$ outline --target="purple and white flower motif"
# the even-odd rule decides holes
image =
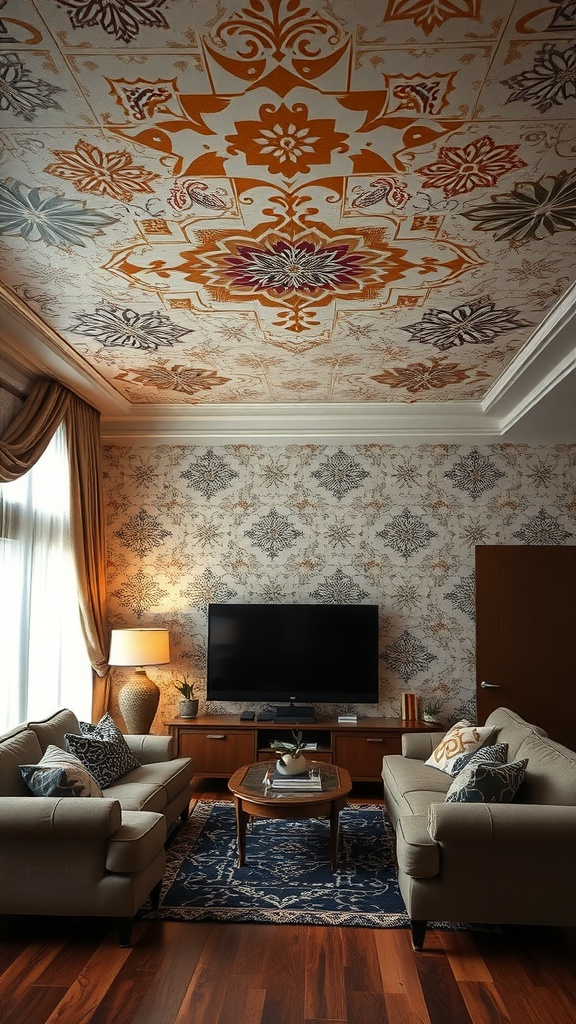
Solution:
[[[143,507],[137,514],[126,521],[121,529],[114,532],[114,536],[120,540],[121,544],[142,557],[148,554],[157,547],[161,546],[166,537],[172,536],[171,532],[164,529],[161,524],[159,517],[150,515]]]
[[[311,474],[322,486],[340,500],[350,491],[359,488],[369,474],[354,460],[340,448],[335,454],[328,457],[327,461],[322,464],[319,469]]]
[[[444,474],[448,479],[452,480],[455,487],[467,493],[474,501],[486,491],[491,490],[504,475],[494,463],[474,448],[469,454],[461,456],[454,468]]]
[[[97,339],[104,347],[122,347],[145,350],[156,350],[160,347],[171,347],[192,330],[175,324],[161,311],[140,314],[129,308],[121,309],[113,304],[103,303],[92,313],[73,313],[78,323],[67,328],[72,332]]]
[[[188,469],[180,474],[181,478],[185,479],[191,487],[200,492],[205,498],[209,499],[222,490],[230,486],[232,480],[238,476],[237,472],[230,467],[223,457],[217,454],[211,449],[207,449]]]
[[[62,88],[39,79],[35,80],[31,78],[31,72],[24,64],[17,53],[5,53],[0,55],[0,111],[10,111],[16,116],[21,116],[24,120],[29,122],[33,121],[38,111],[50,108],[61,109],[60,105],[54,98],[54,93],[65,92]]]
[[[436,660],[436,656],[432,653],[414,636],[407,629],[383,651],[382,658],[389,668],[394,672],[406,683],[419,673],[426,670],[432,661]]]
[[[509,307],[497,311],[494,303],[484,298],[447,310],[433,308],[425,312],[422,320],[418,323],[401,328],[422,344],[430,344],[442,351],[465,344],[491,344],[499,334],[527,326],[527,322],[519,319],[519,311]]]
[[[537,514],[529,519],[521,529],[512,534],[523,544],[530,545],[561,545],[566,543],[574,534],[568,531],[559,523],[558,519],[551,515],[542,507]]]
[[[460,582],[446,595],[455,607],[467,615],[474,620],[475,618],[475,574],[461,578]]]
[[[282,295],[301,292],[314,293],[321,291],[332,291],[340,287],[357,283],[362,274],[363,258],[361,253],[351,253],[346,245],[326,246],[317,247],[309,241],[301,241],[295,245],[280,239],[267,248],[255,246],[238,246],[238,255],[225,258],[236,285],[261,291],[270,290]]]
[[[360,588],[350,576],[338,568],[332,576],[325,578],[324,582],[315,590],[311,592],[310,597],[319,602],[329,604],[336,604],[357,603],[369,597],[368,593]]]
[[[17,235],[29,241],[40,241],[57,246],[69,244],[85,247],[84,238],[101,235],[105,226],[117,222],[119,218],[89,209],[84,200],[67,200],[50,192],[43,199],[38,188],[29,188],[22,183],[11,178],[0,182],[0,234]]]
[[[377,537],[381,538],[388,547],[402,556],[405,560],[428,546],[430,541],[438,535],[428,527],[421,516],[414,515],[407,507],[400,514],[393,517],[388,526],[377,533]]]
[[[141,27],[168,28],[168,24],[159,9],[164,6],[167,0],[124,0],[120,3],[107,0],[57,0],[59,5],[68,9],[68,14],[73,28],[90,28],[99,24],[105,32],[124,42],[129,42],[137,36]]]
[[[515,75],[501,83],[514,90],[505,102],[509,103],[519,100],[529,103],[545,114],[551,107],[560,105],[567,100],[576,96],[576,43],[562,51],[553,43],[545,43],[536,55],[533,68]]]
[[[245,536],[250,537],[256,547],[262,549],[272,560],[282,551],[294,546],[295,538],[302,536],[302,531],[295,529],[291,524],[287,517],[280,514],[273,507],[267,515],[262,517],[251,529],[245,532]]]

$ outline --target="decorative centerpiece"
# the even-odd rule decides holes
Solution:
[[[193,718],[197,716],[199,702],[197,698],[194,698],[194,681],[190,682],[185,674],[182,680],[174,683],[175,688],[181,693],[183,698],[179,703],[179,716],[182,718]]]
[[[292,730],[292,734],[295,740],[292,743],[275,740],[270,743],[271,748],[279,755],[276,766],[279,773],[285,775],[299,775],[307,770],[307,761],[301,752],[305,745],[303,738],[303,734],[301,730],[297,731]]]

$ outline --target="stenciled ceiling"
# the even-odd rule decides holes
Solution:
[[[479,402],[487,395],[575,280],[576,180],[576,9],[574,3],[527,0],[229,0],[0,0],[0,249],[5,298],[35,315],[68,358],[132,404],[427,403]]]

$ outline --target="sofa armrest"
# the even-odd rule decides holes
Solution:
[[[142,764],[147,764],[172,760],[174,758],[173,747],[173,736],[153,735],[125,734],[124,739],[132,752]]]
[[[105,798],[83,798],[31,797],[0,797],[0,846],[10,839],[25,839],[29,842],[68,838],[80,839],[84,845],[93,844],[96,839],[105,840],[120,828],[122,821],[121,805],[117,800]]]
[[[430,756],[445,734],[446,730],[422,733],[406,733],[401,736],[401,750],[404,757],[426,761]]]
[[[428,830],[432,839],[443,845],[492,846],[517,846],[531,851],[535,846],[544,847],[549,851],[554,847],[576,847],[576,806],[542,805],[514,803],[441,803],[431,803],[428,813]]]

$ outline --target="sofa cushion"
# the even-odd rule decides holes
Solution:
[[[532,733],[522,742],[517,757],[528,758],[528,768],[519,798],[522,803],[565,805],[572,806],[576,804],[576,753],[547,737]]]
[[[166,836],[166,821],[160,814],[127,811],[122,813],[122,824],[108,842],[106,858],[106,870],[115,873],[129,874],[143,871],[163,847]]]
[[[485,725],[494,727],[493,743],[506,742],[508,745],[508,756],[510,761],[517,759],[521,743],[529,736],[534,735],[547,736],[545,730],[524,720],[516,713],[508,708],[500,707],[491,712],[487,718]]]
[[[412,877],[421,878],[435,877],[440,872],[440,849],[438,844],[430,835],[427,825],[427,812],[400,818],[397,824],[396,835],[396,856],[399,870]]]
[[[473,767],[478,764],[485,763],[501,764],[506,763],[508,754],[508,745],[504,743],[489,744],[471,753],[467,753],[456,759],[454,763],[452,775],[456,776],[467,767]]]
[[[79,722],[75,714],[67,709],[61,709],[46,719],[41,721],[28,723],[28,727],[34,731],[38,738],[43,753],[51,743],[65,750],[65,733],[80,734]]]
[[[0,738],[0,796],[24,796],[31,797],[31,793],[20,772],[20,765],[26,763],[34,763],[40,761],[43,752],[37,737],[31,729],[21,726]]]
[[[49,745],[39,763],[34,765],[21,765],[20,770],[23,778],[34,795],[39,796],[82,797],[102,797],[102,791],[97,782],[76,756],[54,745]]]
[[[65,734],[66,749],[75,754],[96,779],[102,788],[106,788],[122,777],[129,771],[139,766],[139,762],[126,743],[122,734],[113,721],[107,712],[97,724],[79,723],[83,735]]]
[[[474,752],[487,742],[495,730],[492,726],[476,726],[465,720],[461,720],[451,727],[429,757],[425,764],[436,768],[449,774],[453,774],[455,761],[461,756],[466,753]]]
[[[167,804],[174,799],[179,793],[189,785],[193,773],[190,758],[175,758],[169,761],[141,765],[132,771],[123,779],[117,785],[123,782],[132,783],[148,784],[162,787],[165,792]]]
[[[446,795],[446,802],[510,802],[516,794],[525,777],[527,758],[506,764],[479,764],[466,768],[455,778]]]
[[[166,793],[163,787],[157,784],[132,781],[133,772],[128,774],[108,787],[104,789],[103,794],[106,798],[117,800],[120,804],[123,811],[148,811],[158,813],[163,813],[167,804]]]

